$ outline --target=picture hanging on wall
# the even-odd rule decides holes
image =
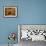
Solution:
[[[17,15],[17,7],[13,7],[7,6],[9,7],[4,7],[4,17],[16,17]]]

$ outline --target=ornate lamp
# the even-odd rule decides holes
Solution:
[[[8,39],[13,42],[14,42],[16,38],[16,34],[13,32],[9,34]],[[9,46],[9,42],[8,41],[8,46]]]

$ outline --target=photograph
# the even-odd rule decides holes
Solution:
[[[17,15],[17,8],[15,7],[4,7],[4,17],[16,17]]]

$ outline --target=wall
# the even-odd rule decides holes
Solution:
[[[9,33],[12,32],[16,32],[16,36],[18,34],[17,31],[18,33],[17,28],[17,18],[5,18],[3,15],[3,8],[6,6],[12,6],[12,5],[17,7],[18,6],[17,2],[18,4],[18,0],[0,0],[0,44],[7,44],[9,42],[8,37]],[[18,43],[18,39],[17,41],[18,37],[15,42]]]
[[[18,24],[46,24],[46,0],[0,0],[0,44],[7,44],[8,42],[7,35],[8,37],[9,32],[16,32],[17,33],[18,32],[17,27]],[[13,5],[17,7],[18,9],[18,16],[15,18],[4,18],[3,15],[3,7],[7,6],[10,5],[12,6]],[[17,44],[17,40],[16,38],[16,42]]]

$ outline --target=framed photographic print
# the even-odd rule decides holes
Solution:
[[[8,6],[10,7],[4,7],[4,17],[16,17],[17,15],[17,7],[12,7]]]

